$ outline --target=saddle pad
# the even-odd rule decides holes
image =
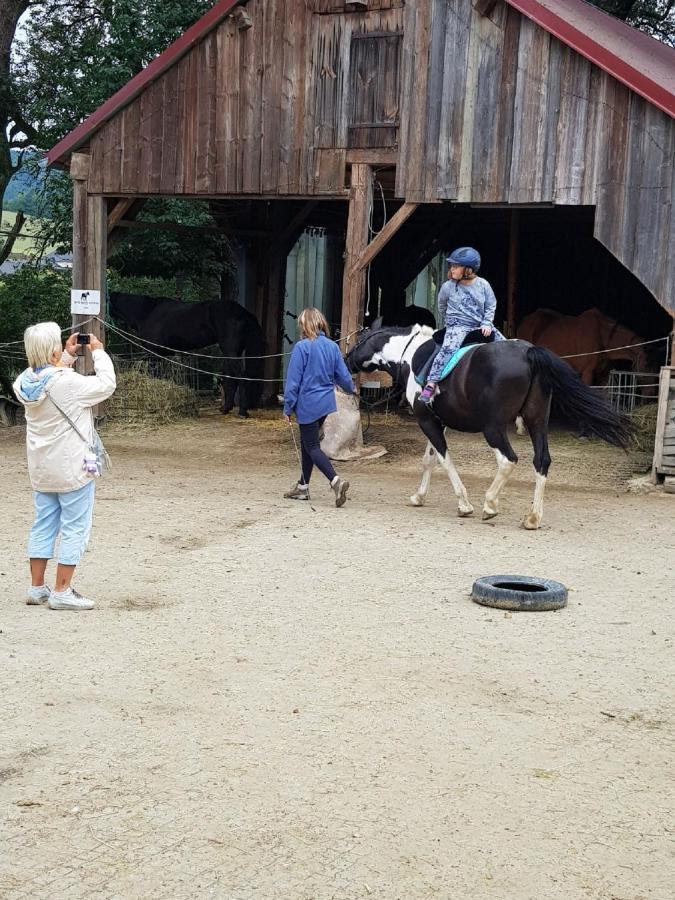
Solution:
[[[455,351],[446,364],[439,380],[444,380],[452,371],[468,350],[469,351],[479,345],[477,344],[471,344],[461,347]],[[423,386],[426,382],[426,378],[424,377],[424,373],[419,373],[423,376],[420,381],[420,375],[416,376],[416,382]]]

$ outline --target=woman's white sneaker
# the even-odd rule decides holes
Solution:
[[[48,607],[53,610],[71,610],[75,611],[84,610],[90,610],[94,608],[94,602],[85,598],[72,588],[68,588],[67,590],[62,592],[52,591],[49,597],[48,603]]]
[[[26,596],[26,603],[29,605],[40,605],[44,603],[48,600],[51,593],[51,589],[45,585],[37,587],[32,585],[29,589]]]

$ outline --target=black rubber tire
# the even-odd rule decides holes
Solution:
[[[545,611],[563,608],[567,603],[568,593],[567,588],[562,584],[553,580],[514,575],[483,576],[474,582],[471,597],[474,602],[489,607],[512,611]]]

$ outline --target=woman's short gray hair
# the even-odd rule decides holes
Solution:
[[[62,351],[61,329],[56,322],[42,322],[29,327],[24,331],[24,344],[29,366],[35,369],[50,364],[52,353]]]

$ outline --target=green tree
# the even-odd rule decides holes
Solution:
[[[0,9],[0,211],[5,191],[14,173],[21,168],[24,150],[30,145],[31,137],[25,133],[25,126],[15,93],[12,75],[11,55],[18,21],[28,8],[29,0],[4,0]],[[24,223],[23,213],[19,209],[13,226],[6,234],[0,233],[0,264],[7,258]]]
[[[0,5],[0,206],[10,179],[23,165],[23,154],[29,147],[46,151],[145,66],[213,5],[213,0],[1,0]],[[20,210],[9,234],[0,234],[0,263],[6,259],[23,224],[23,215]],[[57,213],[67,211],[58,200],[48,196],[47,201],[57,203]],[[23,15],[22,29],[16,30]]]
[[[675,0],[589,0],[592,4],[633,26],[652,35],[671,46],[675,46]]]

